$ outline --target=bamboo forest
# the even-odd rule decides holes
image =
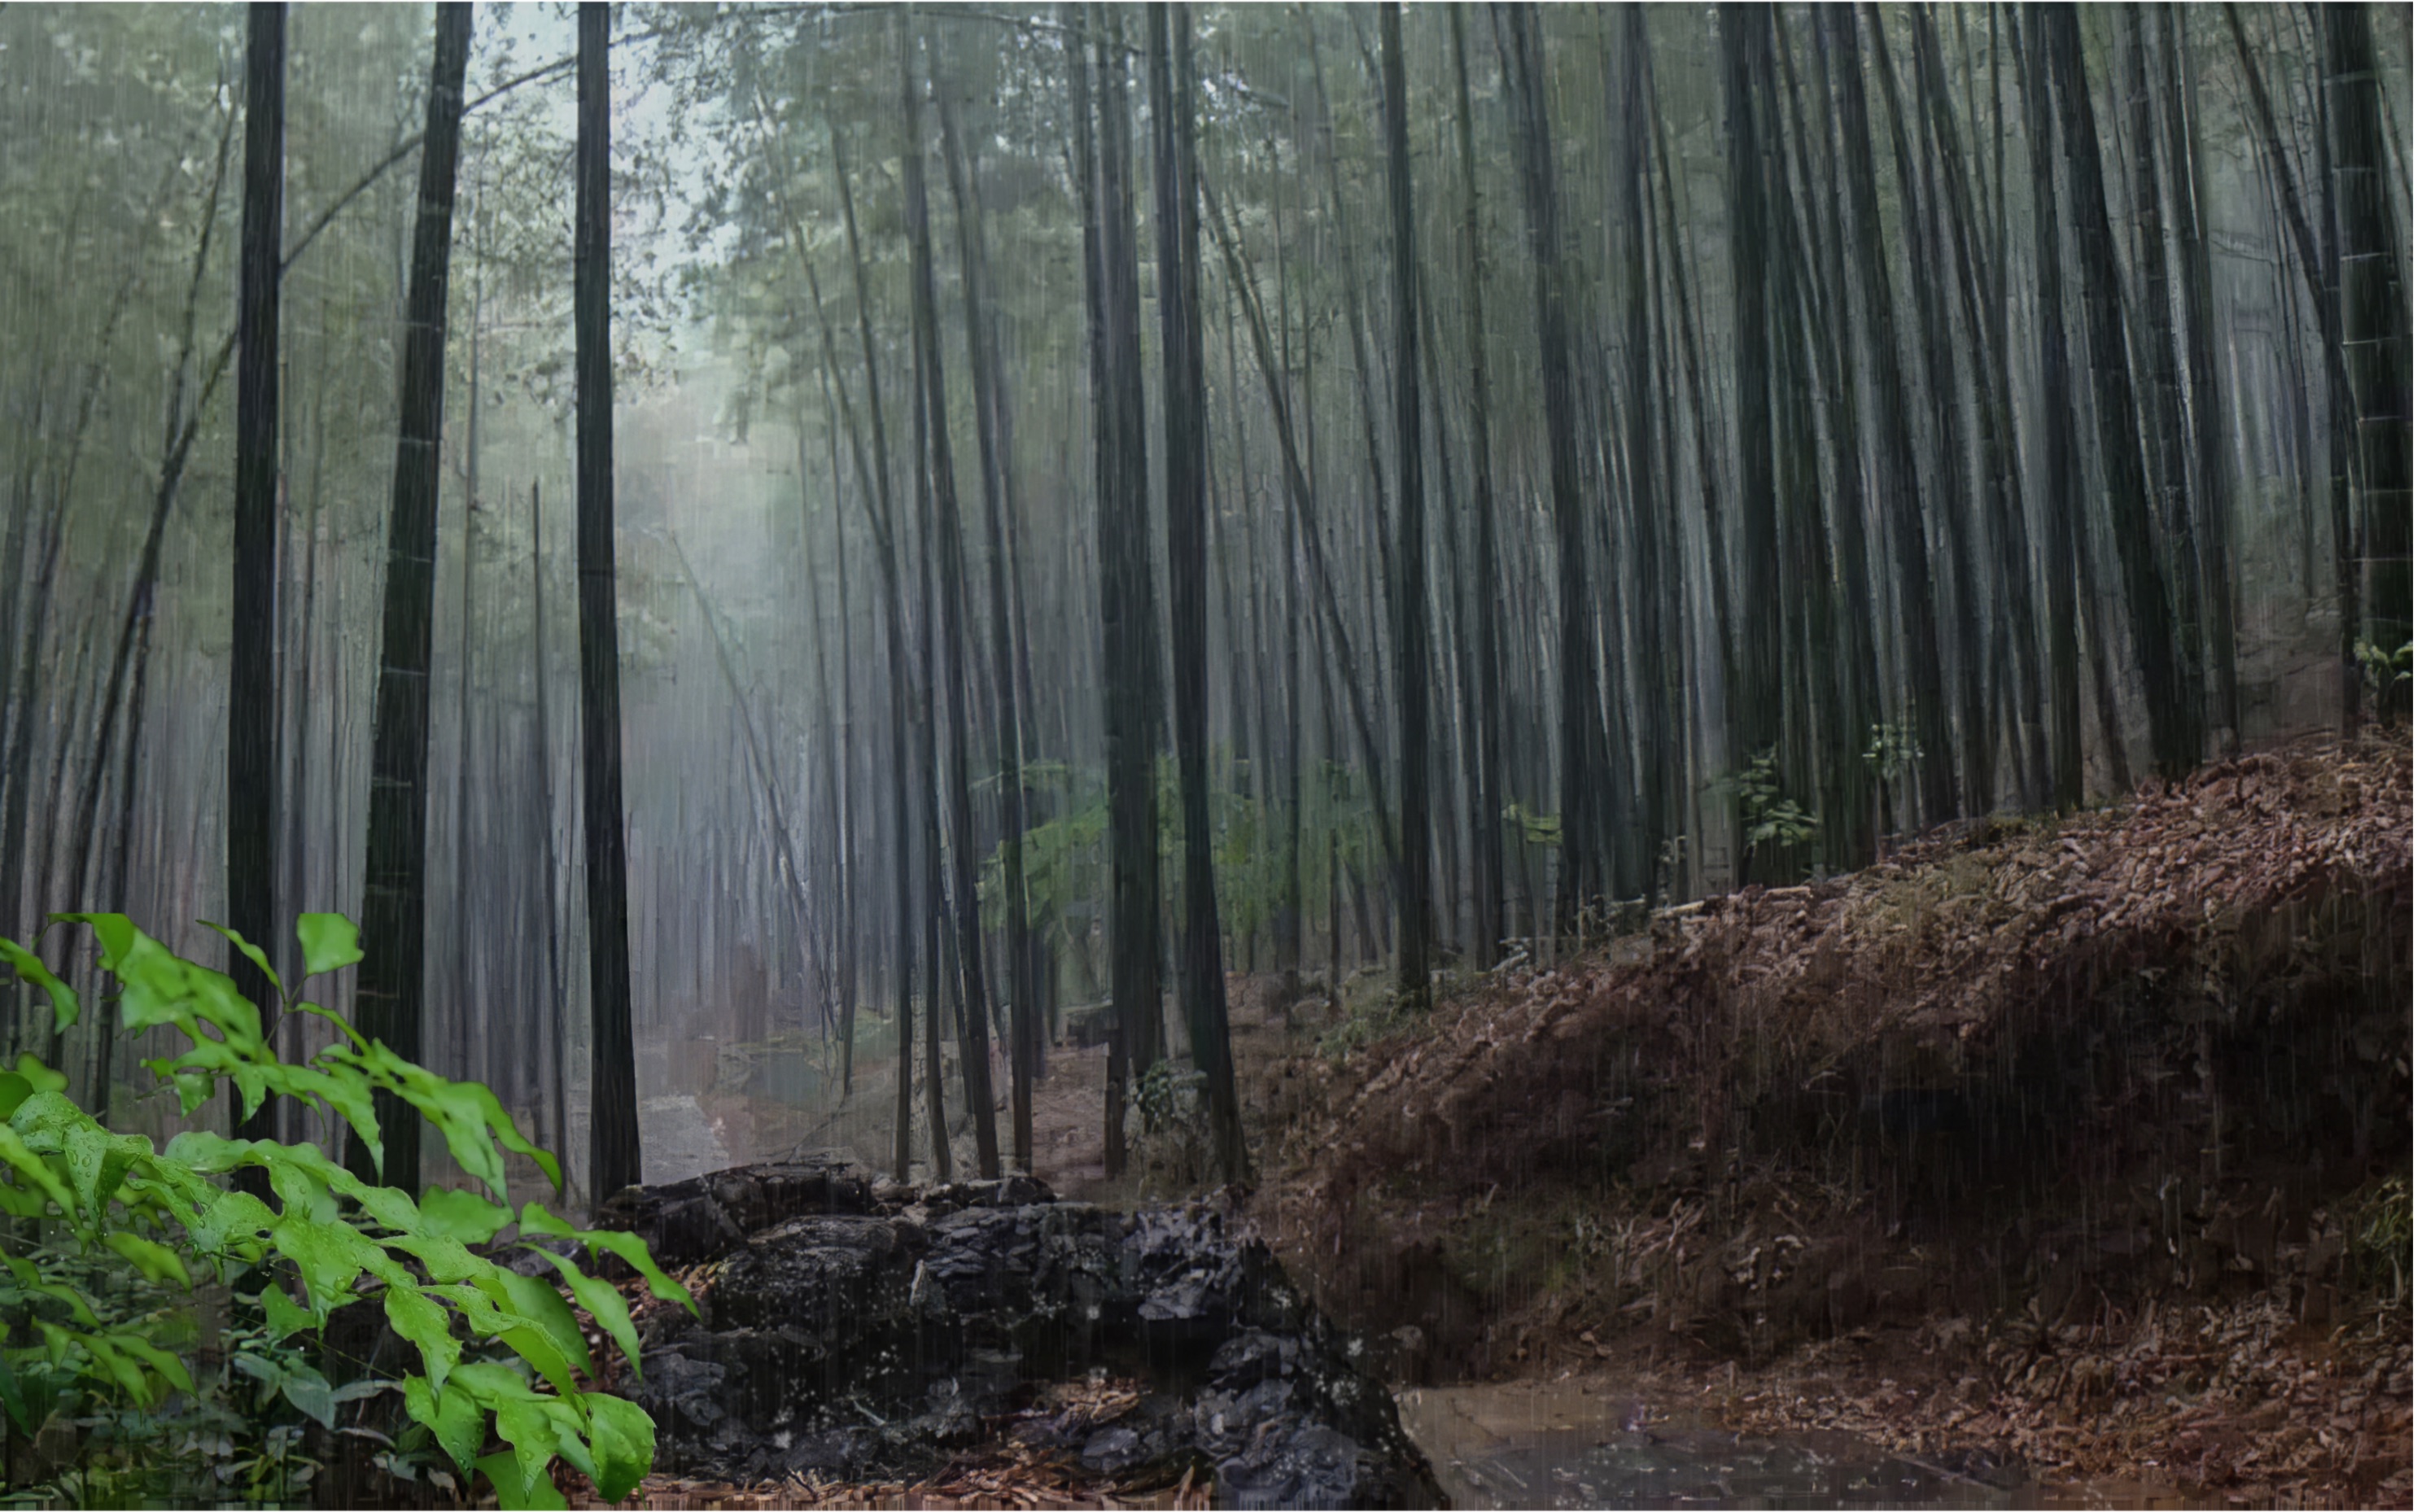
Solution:
[[[2333,3],[1384,4],[515,3],[33,4],[0,6],[0,1506],[793,1507],[2411,1506],[2411,8]]]

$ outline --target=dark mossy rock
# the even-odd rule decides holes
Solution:
[[[1304,1299],[1263,1243],[1233,1233],[1223,1212],[1202,1204],[1129,1212],[1057,1201],[1029,1178],[916,1189],[895,1187],[838,1164],[804,1162],[740,1170],[616,1197],[605,1219],[646,1234],[671,1264],[715,1263],[698,1288],[699,1317],[672,1309],[653,1315],[642,1338],[644,1380],[629,1388],[658,1420],[660,1470],[752,1484],[805,1474],[861,1480],[922,1476],[988,1437],[1053,1383],[1111,1377],[1147,1383],[1137,1401],[1108,1418],[1054,1423],[1026,1414],[1018,1434],[1102,1482],[1210,1481],[1227,1505],[1437,1505],[1440,1494],[1426,1461],[1401,1429],[1390,1393],[1359,1368],[1343,1337]]]
[[[684,1266],[713,1259],[745,1244],[748,1236],[802,1213],[867,1213],[873,1204],[873,1179],[860,1170],[835,1159],[810,1157],[728,1170],[661,1186],[627,1187],[606,1202],[595,1217],[596,1227],[631,1231],[646,1239],[658,1262],[667,1266]]]

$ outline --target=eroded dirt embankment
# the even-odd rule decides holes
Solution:
[[[1275,1128],[1257,1209],[1334,1314],[1390,1344],[1399,1380],[1616,1371],[1620,1391],[1682,1393],[1749,1426],[1851,1426],[1907,1450],[2018,1457],[2051,1474],[2141,1477],[2201,1495],[2407,1503],[2409,1493],[2408,1225],[2411,860],[2408,745],[2303,746],[2220,764],[2119,808],[2050,823],[1994,823],[1923,842],[1862,873],[1801,887],[1748,890],[1660,916],[1649,937],[1555,971],[1482,978],[1418,1021],[1338,1056],[1297,1036],[1249,1071],[1256,1111]]]

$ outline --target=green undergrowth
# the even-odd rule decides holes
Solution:
[[[2403,1306],[2410,1296],[2412,1231],[2410,1188],[2406,1179],[2394,1176],[2368,1186],[2350,1199],[2347,1218],[2349,1272],[2351,1282],[2387,1299],[2388,1306]]]
[[[67,1095],[67,1078],[28,1055],[0,1077],[0,1399],[28,1482],[10,1501],[96,1505],[168,1502],[282,1503],[305,1489],[322,1468],[307,1446],[346,1442],[399,1478],[483,1475],[501,1507],[561,1507],[560,1468],[585,1474],[607,1502],[622,1499],[652,1467],[655,1425],[634,1403],[593,1388],[600,1370],[573,1304],[637,1372],[638,1346],[628,1305],[611,1283],[548,1247],[560,1285],[516,1275],[492,1257],[498,1237],[619,1257],[663,1299],[694,1305],[633,1234],[577,1230],[537,1202],[506,1207],[505,1152],[528,1157],[560,1191],[559,1163],[524,1137],[488,1087],[437,1077],[283,987],[261,948],[220,928],[277,990],[283,1009],[332,1020],[340,1037],[305,1063],[281,1060],[255,1006],[225,975],[178,957],[118,914],[53,915],[96,935],[123,1034],[172,1028],[188,1048],[144,1063],[191,1116],[227,1086],[246,1117],[276,1096],[342,1119],[384,1170],[376,1094],[389,1094],[437,1128],[458,1166],[486,1191],[432,1189],[420,1197],[357,1176],[313,1144],[245,1140],[190,1128],[160,1148],[143,1136],[114,1133]],[[349,1379],[327,1335],[339,1308],[373,1307],[420,1367],[395,1379]],[[302,915],[296,930],[308,978],[359,960],[355,926],[337,915]],[[0,939],[0,960],[47,993],[62,1033],[82,1012],[78,994],[29,948]],[[406,1421],[393,1437],[336,1420],[347,1403],[399,1395]]]
[[[1318,1050],[1330,1061],[1339,1061],[1415,1025],[1422,1017],[1406,1004],[1391,973],[1371,969],[1352,974],[1343,982],[1339,1018],[1318,1037]]]

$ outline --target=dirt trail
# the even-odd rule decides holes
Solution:
[[[859,1059],[851,1094],[836,1106],[801,1107],[781,1100],[715,1090],[697,1097],[652,1098],[648,1111],[680,1131],[683,1150],[724,1152],[718,1162],[665,1169],[666,1179],[805,1150],[837,1152],[872,1171],[892,1169],[896,1063],[892,1057]],[[1105,1180],[1102,1129],[1105,1079],[1104,1047],[1053,1046],[1034,1098],[1035,1174],[1064,1199],[1112,1200],[1122,1193]],[[949,1066],[950,1147],[957,1174],[975,1170],[974,1143],[959,1094],[952,1054]],[[912,1141],[914,1180],[928,1179],[930,1150],[919,1064]],[[998,1137],[1004,1153],[1011,1139],[1007,1069],[1002,1059],[994,1065]]]

